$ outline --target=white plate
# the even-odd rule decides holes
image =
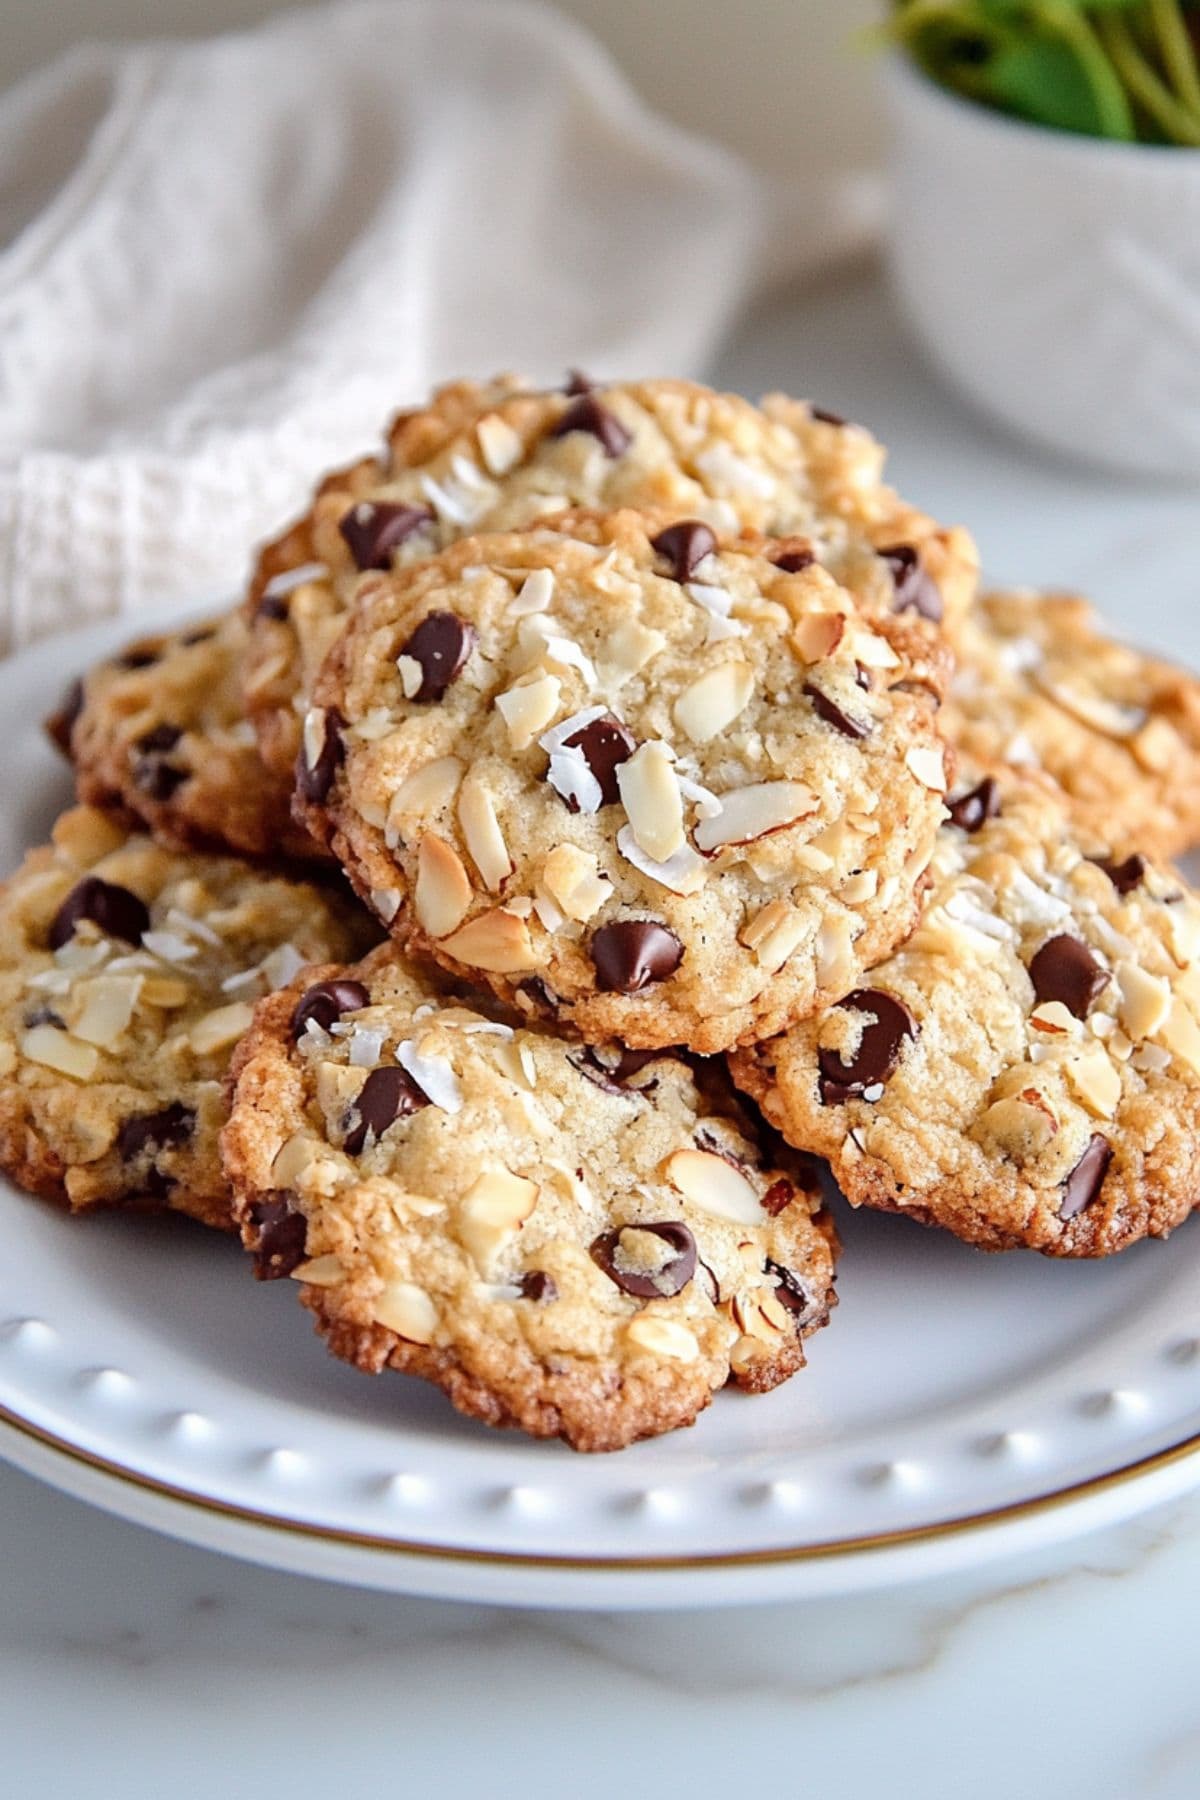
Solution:
[[[783,1598],[884,1584],[1075,1533],[1197,1484],[1200,1463],[1200,1225],[1100,1264],[1054,1263],[1029,1254],[988,1257],[901,1221],[838,1209],[845,1246],[834,1322],[811,1343],[809,1368],[772,1396],[721,1395],[693,1429],[604,1458],[488,1431],[458,1417],[432,1388],[391,1375],[369,1381],[325,1355],[288,1285],[256,1286],[237,1247],[177,1220],[71,1219],[0,1182],[0,1451],[18,1465],[110,1510],[190,1540],[275,1565],[398,1591],[541,1605],[653,1607]],[[6,719],[6,815],[0,823],[0,865],[12,867],[68,798],[68,780],[37,729],[70,674],[129,635],[110,625],[0,664],[0,715]]]

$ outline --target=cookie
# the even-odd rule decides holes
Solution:
[[[942,812],[946,776],[935,721],[941,669],[921,628],[902,618],[868,623],[820,564],[797,569],[779,548],[720,547],[699,521],[657,528],[640,514],[571,515],[569,528],[474,538],[410,569],[371,577],[319,680],[306,725],[298,785],[300,817],[315,836],[324,828],[352,881],[397,939],[517,1005],[543,1010],[588,1038],[643,1047],[680,1043],[705,1054],[772,1032],[847,991],[911,929]]]
[[[299,859],[319,858],[320,848],[291,820],[289,780],[269,771],[258,753],[256,736],[242,709],[241,670],[247,639],[246,622],[236,613],[176,632],[139,639],[79,679],[46,727],[75,764],[78,797],[84,802],[120,812],[131,826],[144,826],[164,845]]]
[[[607,1450],[690,1423],[729,1380],[756,1393],[778,1385],[804,1363],[802,1340],[825,1322],[833,1297],[835,1238],[807,1173],[765,1148],[718,1065],[695,1066],[677,1053],[644,1054],[585,1046],[468,1004],[386,946],[358,965],[320,968],[264,1001],[234,1060],[232,1110],[221,1144],[245,1241],[265,1278],[292,1276],[332,1352],[371,1373],[392,1367],[433,1381],[464,1414],[592,1451]]]
[[[969,758],[1046,771],[1060,786],[1079,825],[1105,835],[1134,838],[1144,853],[1171,858],[1200,841],[1200,680],[1185,671],[1105,637],[1089,604],[1080,598],[1022,590],[987,594],[963,625],[959,643],[960,664],[942,720],[943,731]]]
[[[285,984],[306,963],[357,954],[373,935],[357,908],[311,884],[267,874],[232,859],[170,852],[93,808],[76,808],[57,821],[53,844],[33,851],[0,893],[0,1166],[18,1185],[81,1210],[107,1204],[175,1209],[227,1230],[231,1225],[228,1188],[220,1169],[216,1138],[226,1115],[223,1086],[233,1045],[251,1020],[253,1002],[270,987]]]
[[[310,511],[261,553],[246,604],[252,638],[244,695],[267,761],[281,775],[289,774],[299,747],[299,720],[315,676],[349,607],[360,572],[397,566],[433,553],[468,533],[521,529],[565,508],[659,510],[702,521],[724,536],[750,531],[793,538],[792,559],[816,558],[869,610],[941,621],[952,634],[973,595],[978,559],[966,532],[942,529],[882,483],[884,452],[867,431],[777,394],[758,406],[692,383],[666,380],[600,385],[576,381],[567,392],[533,391],[510,378],[485,386],[462,382],[441,390],[426,408],[399,415],[382,454],[336,472],[322,483]]]
[[[826,1014],[733,1058],[734,1077],[792,1143],[826,1158],[850,1203],[899,1212],[992,1250],[1027,1246],[1053,1256],[1102,1256],[1149,1235],[1165,1236],[1200,1200],[1200,904],[1175,871],[1122,844],[1084,832],[1042,785],[1000,772],[955,792],[934,865],[934,883],[921,924],[903,948]]]

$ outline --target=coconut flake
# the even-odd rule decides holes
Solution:
[[[759,466],[737,455],[726,443],[717,442],[694,458],[697,469],[708,481],[736,492],[744,492],[763,499],[771,498],[775,490],[775,479]]]
[[[706,866],[704,860],[686,843],[665,861],[659,862],[647,856],[638,844],[630,825],[620,827],[617,836],[617,846],[622,855],[643,874],[669,890],[681,895],[693,893],[703,884]]]
[[[377,1066],[387,1034],[386,1028],[355,1022],[350,1026],[348,1048],[348,1061],[351,1066],[371,1069]]]
[[[712,791],[689,777],[679,774],[678,779],[679,788],[684,799],[695,803],[699,818],[716,818],[722,810],[722,802]]]
[[[453,523],[466,526],[471,524],[487,510],[495,489],[482,490],[478,487],[469,487],[463,484],[440,483],[427,474],[420,479],[423,492],[440,518],[448,519]]]
[[[545,612],[549,606],[553,596],[555,585],[554,574],[548,569],[538,569],[528,575],[510,605],[510,615],[518,617]]]
[[[1022,922],[1040,926],[1051,926],[1071,917],[1072,908],[1037,884],[1023,869],[1016,869],[1008,885],[1009,898],[1016,903],[1014,909]]]
[[[593,705],[573,714],[547,730],[538,740],[539,746],[548,754],[552,754],[565,746],[567,739],[575,735],[592,722],[607,715],[608,709],[602,705]]]
[[[370,904],[377,917],[385,924],[389,924],[396,916],[401,904],[401,894],[397,888],[385,888],[383,889],[372,889],[370,893]]]
[[[300,565],[290,570],[281,571],[269,580],[263,590],[262,599],[276,599],[285,597],[301,586],[311,582],[328,578],[330,572],[327,564],[311,561]]]
[[[464,1105],[460,1084],[451,1064],[446,1058],[438,1055],[424,1056],[418,1050],[414,1041],[408,1040],[397,1046],[396,1061],[413,1079],[432,1104],[452,1115],[458,1113]]]
[[[143,932],[142,941],[145,948],[158,958],[169,963],[183,963],[198,956],[197,946],[174,932],[154,929]]]
[[[603,793],[599,782],[579,747],[565,745],[551,753],[547,779],[558,794],[569,803],[573,802],[579,813],[591,815],[599,811],[603,802]]]

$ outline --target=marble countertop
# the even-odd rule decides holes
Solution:
[[[509,1611],[390,1598],[252,1568],[139,1531],[0,1467],[0,1734],[9,1791],[92,1800],[113,1796],[377,1794],[559,1796],[588,1800],[629,1784],[654,1794],[835,1793],[845,1800],[1001,1800],[1193,1800],[1200,1787],[1200,1707],[1189,1649],[1200,1575],[1200,1496],[1063,1548],[888,1593],[703,1615],[611,1615]],[[1126,633],[1170,653],[1200,600],[1196,492],[1169,492],[1053,461],[990,429],[938,384],[897,323],[876,272],[868,269],[758,313],[724,353],[716,378],[751,393],[782,386],[869,422],[892,448],[897,485],[935,513],[971,523],[992,580],[1083,586]]]

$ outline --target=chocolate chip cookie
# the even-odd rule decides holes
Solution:
[[[422,558],[473,532],[520,529],[566,508],[664,510],[730,537],[746,530],[794,538],[788,552],[797,568],[807,559],[822,563],[869,610],[941,622],[952,635],[973,594],[978,559],[965,531],[945,530],[901,500],[882,480],[884,452],[867,431],[783,396],[769,396],[760,407],[692,383],[666,380],[600,385],[577,378],[566,392],[532,391],[510,378],[485,386],[462,382],[441,390],[427,407],[399,415],[382,454],[336,472],[321,484],[310,511],[261,552],[247,602],[252,642],[246,669],[245,707],[257,726],[264,758],[281,776],[289,774],[299,747],[299,721],[315,675],[343,621],[360,574]]]
[[[960,629],[960,664],[942,720],[943,732],[968,756],[1048,773],[1062,788],[1075,819],[1101,835],[1132,836],[1145,853],[1171,858],[1200,841],[1200,679],[1166,662],[1138,652],[1103,635],[1089,603],[1080,598],[1025,590],[986,594]]]
[[[1200,901],[1169,866],[1081,829],[1043,786],[1002,771],[955,791],[934,865],[934,884],[920,925],[903,949],[825,1014],[733,1058],[734,1076],[792,1143],[827,1158],[850,1202],[906,1214],[991,1250],[1028,1246],[1054,1256],[1101,1256],[1178,1225],[1200,1198]]]
[[[75,764],[78,798],[93,805],[119,811],[132,826],[145,826],[164,845],[303,859],[319,858],[320,848],[291,820],[290,780],[269,771],[259,755],[254,731],[244,714],[240,687],[248,630],[239,612],[175,632],[139,639],[77,681],[47,729]]]
[[[32,851],[0,894],[0,1167],[21,1186],[81,1210],[104,1204],[172,1208],[227,1230],[231,1225],[228,1188],[219,1166],[217,1135],[226,1115],[223,1086],[233,1046],[250,1021],[254,999],[291,979],[301,965],[358,953],[373,934],[356,907],[310,884],[267,874],[231,859],[170,852],[95,809],[77,808],[58,820],[52,845]]]
[[[571,1024],[587,1038],[645,1047],[682,1043],[703,1054],[774,1032],[848,990],[912,928],[942,812],[946,775],[934,717],[943,670],[921,627],[902,617],[869,622],[819,563],[796,568],[786,547],[721,548],[700,520],[657,527],[640,514],[573,515],[557,529],[472,538],[417,566],[369,578],[320,678],[305,725],[298,780],[300,816],[314,836],[325,830],[355,886],[399,940],[515,1004]]]
[[[755,1392],[774,1387],[803,1365],[802,1341],[828,1318],[836,1242],[807,1175],[786,1153],[766,1152],[718,1065],[696,1065],[680,1055],[586,1046],[465,1002],[387,946],[357,965],[316,969],[262,1003],[235,1057],[232,1110],[221,1144],[244,1237],[263,1278],[293,1277],[333,1353],[370,1372],[401,1369],[438,1384],[462,1413],[597,1452],[691,1423],[728,1381]]]

